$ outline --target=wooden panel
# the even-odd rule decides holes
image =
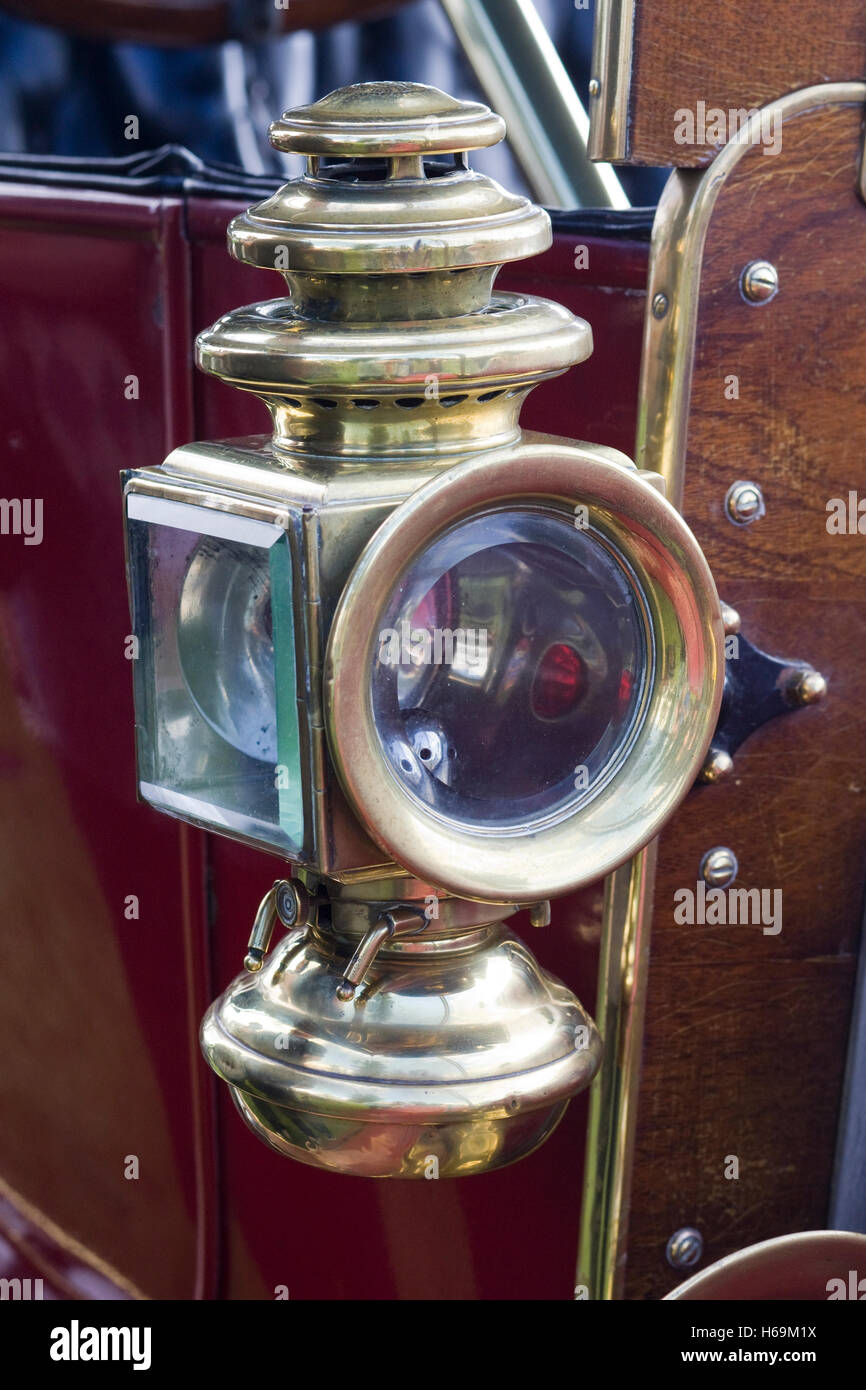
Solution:
[[[675,113],[680,107],[696,110],[698,102],[723,110],[760,107],[786,93],[820,82],[854,80],[866,76],[866,7],[858,0],[842,0],[831,8],[812,0],[797,5],[790,0],[727,0],[723,6],[711,0],[636,0],[632,75],[628,105],[628,164],[695,166],[710,162],[717,150],[711,145],[677,143]]]
[[[825,1224],[866,872],[866,535],[828,535],[826,503],[855,489],[866,498],[866,210],[855,194],[861,113],[849,107],[810,112],[786,125],[783,153],[771,162],[749,149],[721,192],[708,234],[701,287],[684,509],[712,565],[721,594],[742,615],[744,636],[774,655],[811,661],[831,682],[825,703],[766,724],[738,753],[729,783],[696,789],[662,839],[657,885],[635,1172],[627,1294],[659,1298],[678,1281],[663,1258],[667,1238],[680,1225],[697,1225],[708,1243],[705,1263],[750,1242]],[[774,936],[756,926],[685,926],[673,920],[676,889],[695,886],[702,854],[715,845],[728,845],[740,858],[739,886],[782,890],[782,930]],[[741,477],[761,484],[767,516],[746,529],[733,526],[722,511],[727,487]],[[779,270],[780,293],[769,305],[747,305],[737,289],[742,268],[755,258],[770,259]],[[739,1157],[740,1178],[724,1178],[726,1155]]]

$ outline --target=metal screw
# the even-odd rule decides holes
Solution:
[[[677,1270],[685,1270],[693,1268],[700,1260],[703,1254],[703,1237],[696,1228],[684,1227],[676,1231],[667,1242],[666,1251],[666,1258],[671,1267]]]
[[[734,766],[732,757],[725,750],[711,747],[700,774],[699,780],[706,784],[715,784],[730,775]]]
[[[748,302],[755,304],[766,304],[775,297],[779,289],[779,278],[777,268],[771,263],[764,260],[757,260],[748,264],[741,273],[740,282],[740,289],[743,296]]]
[[[725,509],[729,518],[734,524],[742,526],[748,525],[765,516],[766,509],[761,488],[755,483],[741,480],[732,484],[725,497]]]
[[[654,295],[652,302],[652,310],[653,316],[657,319],[663,319],[667,312],[669,307],[669,301],[667,295],[662,292],[659,292]]]
[[[738,861],[733,851],[725,847],[716,847],[705,854],[701,859],[699,872],[705,883],[712,887],[725,887],[735,880],[738,872]]]
[[[590,97],[599,97],[601,90],[601,84],[598,78],[592,77],[589,82],[588,89]]]
[[[732,607],[723,602],[721,604],[721,610],[725,635],[730,635],[739,633],[741,626],[741,618],[739,613]]]

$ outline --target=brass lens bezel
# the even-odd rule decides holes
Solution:
[[[724,674],[724,639],[719,599],[704,555],[683,519],[622,455],[598,446],[528,443],[500,453],[477,456],[440,474],[399,505],[374,535],[357,562],[337,607],[326,655],[324,705],[331,754],[347,798],[370,834],[399,865],[446,891],[481,900],[519,902],[560,895],[603,877],[653,838],[692,785],[703,762],[718,717]],[[375,655],[381,616],[399,578],[446,529],[500,506],[553,506],[574,513],[577,506],[587,506],[590,525],[604,536],[633,571],[646,605],[656,662],[642,722],[627,754],[595,795],[549,826],[499,834],[444,822],[399,784],[386,760],[374,719],[367,675]]]

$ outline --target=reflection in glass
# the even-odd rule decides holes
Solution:
[[[645,693],[648,647],[642,595],[625,563],[595,531],[577,528],[561,512],[529,508],[497,512],[457,525],[439,537],[405,573],[387,606],[370,680],[374,717],[391,769],[406,789],[448,819],[493,831],[558,818],[594,792],[610,774],[637,730]]]
[[[224,739],[254,759],[277,764],[276,702],[269,565],[267,554],[247,546],[206,537],[193,549],[182,585],[178,626],[178,650],[187,687],[200,713]]]

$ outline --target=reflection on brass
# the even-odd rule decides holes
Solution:
[[[250,973],[257,973],[261,970],[265,954],[269,949],[272,935],[278,919],[287,928],[306,928],[311,910],[310,896],[302,884],[285,880],[278,880],[264,897],[257,912],[244,961],[244,967]]]
[[[288,934],[255,975],[240,976],[210,1009],[202,1025],[202,1047],[211,1066],[230,1086],[239,1112],[254,1131],[277,1152],[331,1171],[370,1177],[432,1178],[469,1175],[504,1166],[534,1151],[559,1123],[569,1098],[588,1083],[600,1063],[601,1041],[595,1026],[570,990],[540,968],[526,946],[502,924],[513,909],[465,906],[455,916],[426,920],[420,903],[397,907],[339,896],[307,937],[303,929]],[[335,987],[341,979],[351,982],[349,990]]]
[[[429,920],[420,909],[404,906],[384,910],[362,940],[345,970],[337,990],[338,998],[344,1002],[354,999],[380,951],[392,940],[407,936],[418,936],[429,926]]]
[[[270,124],[270,143],[280,151],[316,157],[311,173],[323,172],[317,158],[326,156],[388,159],[400,166],[395,176],[404,177],[403,164],[429,156],[474,150],[494,145],[505,137],[505,123],[502,118],[478,102],[460,101],[435,88],[412,83],[388,84],[387,100],[383,102],[384,84],[366,83],[340,88],[309,106],[292,109]],[[410,172],[413,179],[423,177],[415,161]]]
[[[597,1006],[598,1025],[605,1044],[604,1060],[591,1090],[577,1280],[577,1284],[587,1289],[591,1299],[612,1299],[621,1296],[625,1267],[631,1166],[634,1144],[657,847],[655,840],[609,878],[606,884]]]
[[[331,748],[342,784],[358,816],[395,861],[461,895],[481,899],[531,900],[533,889],[554,897],[602,877],[655,835],[690,788],[701,767],[719,713],[724,663],[721,612],[710,572],[699,546],[674,510],[612,450],[547,442],[518,445],[509,451],[468,461],[418,490],[383,523],[356,566],[338,604],[325,663],[326,708]],[[574,499],[580,498],[594,527],[628,562],[646,602],[648,686],[638,728],[602,781],[568,814],[533,827],[531,855],[515,853],[513,836],[448,820],[407,794],[385,757],[372,703],[358,694],[358,673],[372,670],[382,614],[394,585],[423,545],[456,517],[492,511],[517,497],[551,503],[564,518],[574,518]]]
[[[628,103],[631,78],[635,0],[597,0],[591,70],[596,90],[591,92],[589,154],[592,159],[619,161],[628,157]]]
[[[536,928],[543,928],[550,925],[551,919],[551,910],[549,900],[544,900],[530,906],[529,913],[530,924]]]

